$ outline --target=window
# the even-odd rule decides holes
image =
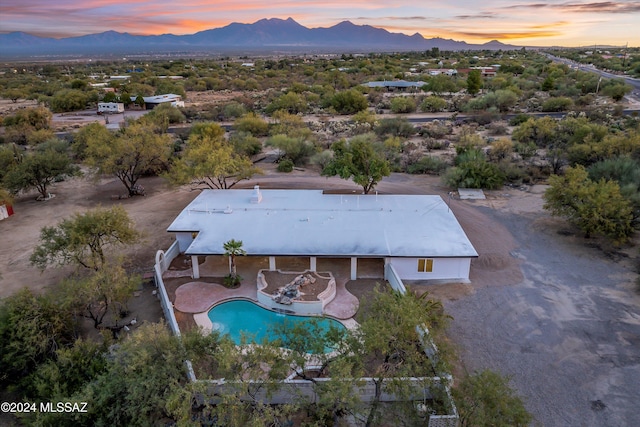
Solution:
[[[432,272],[433,268],[433,259],[418,259],[418,272],[425,272],[429,273]]]

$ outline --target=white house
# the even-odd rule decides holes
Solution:
[[[309,258],[309,269],[315,271],[318,258],[341,258],[350,260],[352,280],[359,277],[358,261],[365,259],[379,260],[381,266],[391,266],[402,280],[469,281],[470,260],[478,255],[452,212],[442,198],[436,195],[353,195],[325,194],[320,190],[261,190],[257,186],[252,190],[205,190],[184,209],[166,230],[176,235],[181,253],[193,256],[193,278],[199,277],[197,256],[224,254],[223,244],[232,239],[241,240],[248,255],[269,257],[269,269],[276,270],[276,258],[282,255]]]

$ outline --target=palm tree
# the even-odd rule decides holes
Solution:
[[[224,251],[224,255],[229,257],[230,270],[230,274],[234,279],[237,277],[237,273],[235,261],[235,257],[241,255],[247,255],[246,251],[242,247],[244,242],[240,241],[236,241],[235,239],[231,239],[223,244]]]

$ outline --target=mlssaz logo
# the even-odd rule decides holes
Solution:
[[[87,402],[40,402],[40,412],[53,413],[87,413]]]

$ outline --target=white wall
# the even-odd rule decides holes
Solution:
[[[180,252],[183,253],[186,251],[193,241],[192,233],[190,232],[180,232],[176,233],[176,240],[178,241]]]
[[[433,260],[433,265],[432,272],[418,272],[418,258],[390,258],[390,263],[394,268],[401,279],[408,280],[446,280],[467,282],[469,279],[469,271],[471,258],[428,258]]]

